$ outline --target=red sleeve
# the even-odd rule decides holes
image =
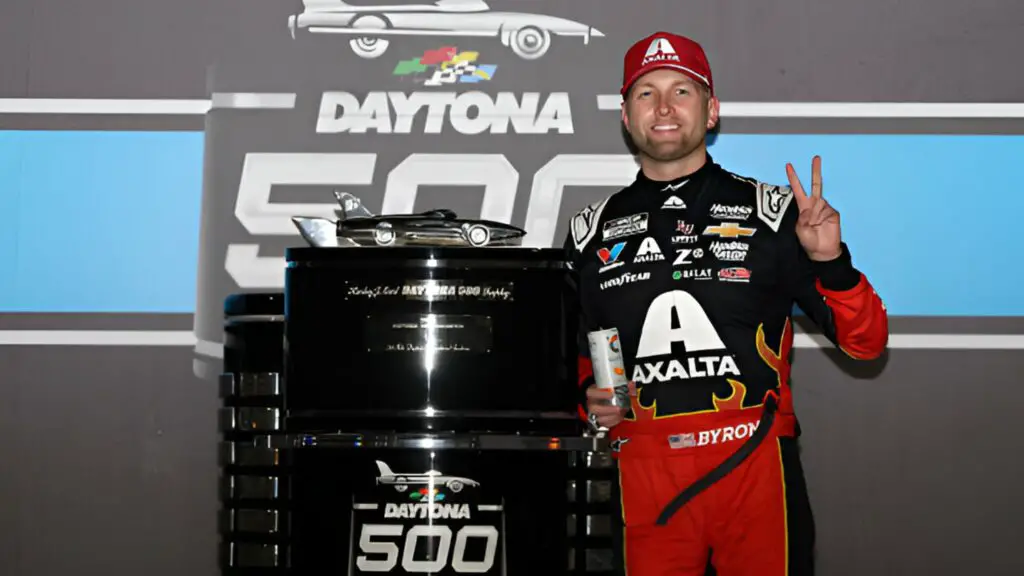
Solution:
[[[880,298],[866,276],[854,266],[849,248],[844,241],[840,243],[841,252],[837,258],[829,261],[812,261],[800,243],[795,229],[800,210],[795,202],[791,202],[792,192],[785,199],[784,215],[778,228],[784,289],[834,346],[853,359],[872,360],[882,356],[888,343],[888,321],[887,312]]]
[[[885,306],[866,276],[853,266],[848,247],[843,243],[841,256],[829,262],[807,262],[803,267],[806,288],[800,289],[797,294],[797,303],[822,330],[823,334],[839,349],[851,358],[859,360],[872,360],[882,356],[888,343],[888,318]]]
[[[869,360],[879,357],[887,346],[889,333],[887,312],[883,303],[870,283],[864,275],[860,274],[859,282],[852,289],[840,291],[826,289],[818,279],[816,287],[833,313],[836,341],[838,348],[854,359]]]

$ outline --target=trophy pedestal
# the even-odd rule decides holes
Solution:
[[[503,575],[620,574],[616,469],[602,444],[575,415],[577,341],[574,299],[555,251],[516,249],[300,249],[289,250],[285,294],[279,308],[254,315],[242,305],[250,295],[238,296],[228,311],[225,362],[225,471],[221,574],[471,574]],[[284,374],[246,387],[244,373],[259,368],[258,374]],[[263,329],[238,330],[238,317],[262,317]],[[267,303],[258,296],[248,304],[260,308]],[[280,364],[256,366],[272,357]]]

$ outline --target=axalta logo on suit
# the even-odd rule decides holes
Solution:
[[[741,376],[739,368],[700,303],[688,292],[675,290],[660,295],[651,302],[644,321],[636,355],[637,362],[633,371],[633,380],[637,385],[681,379],[734,376]],[[688,357],[682,358],[673,357],[672,345],[677,342],[684,343]],[[673,318],[685,318],[689,321],[677,328],[673,327]]]
[[[739,376],[740,372],[732,356],[714,355],[716,356],[701,356],[685,358],[685,363],[675,359],[667,361],[650,362],[635,366],[633,380],[638,384],[646,384],[654,382],[666,382],[670,380],[715,377],[722,377],[732,375]]]

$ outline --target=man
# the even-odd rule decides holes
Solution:
[[[719,106],[708,61],[700,45],[689,39],[661,31],[632,45],[624,59],[622,120],[639,152],[640,168],[635,183],[574,215],[566,245],[578,282],[582,311],[580,375],[590,418],[607,427],[619,468],[628,576],[702,575],[709,560],[720,576],[810,574],[813,569],[813,521],[796,445],[798,430],[789,387],[790,355],[793,340],[792,305],[797,303],[830,341],[852,358],[867,360],[879,357],[887,346],[888,330],[886,309],[865,276],[853,267],[849,251],[841,240],[839,214],[823,199],[820,157],[813,158],[810,194],[805,191],[791,164],[786,166],[790,187],[769,184],[724,170],[707,154],[705,136],[718,122]],[[631,384],[631,408],[624,410],[607,405],[608,391],[594,388],[585,332],[616,327]]]

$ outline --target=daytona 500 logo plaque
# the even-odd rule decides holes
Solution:
[[[380,472],[373,491],[353,501],[350,574],[432,574],[438,576],[462,574],[504,575],[503,506],[499,503],[486,503],[479,498],[479,483],[470,478],[446,475],[436,470],[411,473],[391,470],[387,463],[379,460],[375,462]]]

